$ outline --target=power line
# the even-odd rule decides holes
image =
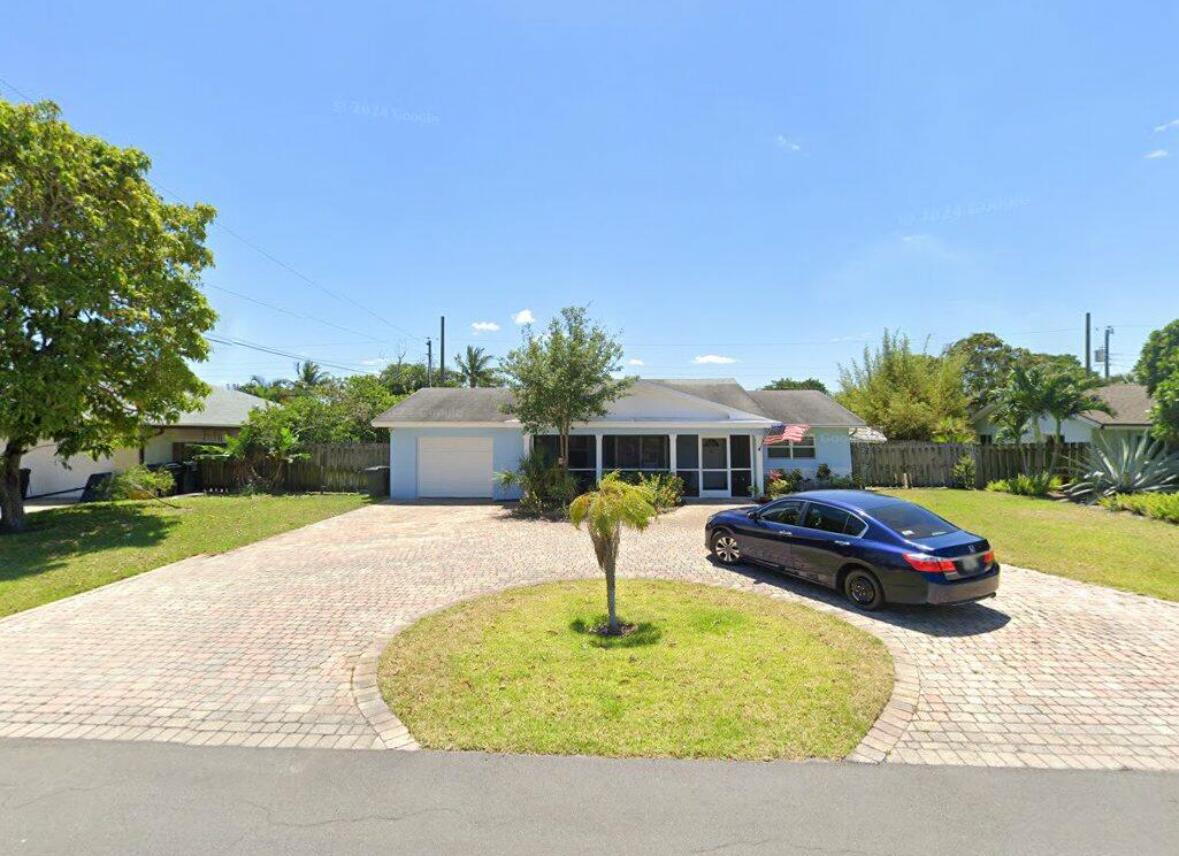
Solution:
[[[381,344],[387,344],[387,341],[333,322],[296,312],[227,288],[209,283],[204,283],[202,287],[211,288],[226,293],[255,304],[297,318],[325,325],[353,335],[362,337]]]
[[[235,347],[241,347],[302,362],[314,362],[325,367],[366,374],[379,373],[375,369],[368,367],[363,367],[317,359],[304,355],[237,338],[226,338],[213,334],[206,334],[205,338],[212,342]]]

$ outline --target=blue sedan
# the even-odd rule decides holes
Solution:
[[[871,611],[885,604],[955,604],[995,596],[1001,571],[989,542],[981,536],[964,531],[922,507],[897,498],[856,490],[818,490],[793,494],[763,506],[732,509],[713,514],[706,523],[706,543],[714,558],[726,565],[753,561],[841,591],[858,607]]]

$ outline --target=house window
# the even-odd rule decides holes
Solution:
[[[815,440],[814,436],[806,436],[800,443],[786,442],[771,445],[767,447],[767,458],[772,459],[812,459],[816,457]]]
[[[602,440],[603,469],[607,471],[617,470],[651,472],[667,471],[670,466],[670,444],[668,435],[603,435]]]

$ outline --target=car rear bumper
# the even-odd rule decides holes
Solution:
[[[1000,568],[996,564],[992,569],[978,576],[959,580],[947,580],[901,571],[891,580],[884,581],[886,600],[892,603],[942,605],[970,602],[993,596],[997,592],[1000,578]]]

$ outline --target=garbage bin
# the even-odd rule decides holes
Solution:
[[[363,469],[364,479],[364,492],[371,497],[388,497],[390,486],[390,471],[388,466],[376,466]]]
[[[27,468],[23,468],[19,470],[20,488],[22,500],[28,497],[29,488],[31,473],[31,469]]]

